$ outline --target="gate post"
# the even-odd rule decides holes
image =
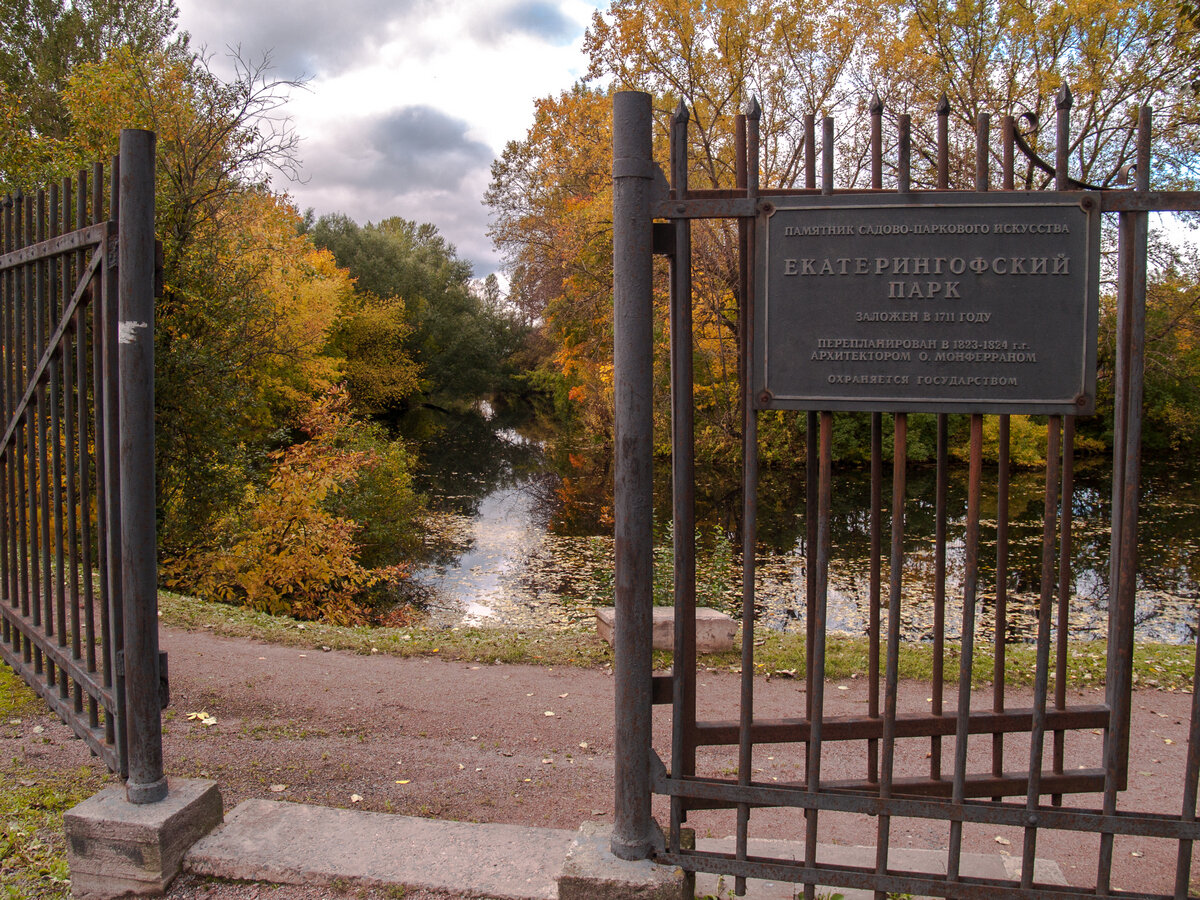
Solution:
[[[129,760],[126,794],[130,803],[153,803],[167,796],[167,782],[163,773],[157,604],[154,402],[155,133],[125,128],[120,135],[119,223],[118,256],[119,401],[121,544],[121,581],[124,604],[124,652],[126,720]]]
[[[615,473],[614,498],[615,540],[615,818],[610,850],[619,858],[628,860],[649,858],[655,846],[655,825],[651,817],[652,615],[652,232],[649,206],[655,169],[652,157],[652,111],[650,94],[625,90],[615,94],[613,109],[613,182]]]

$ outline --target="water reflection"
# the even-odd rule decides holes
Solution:
[[[446,520],[430,543],[430,561],[417,578],[434,592],[434,616],[442,620],[552,626],[589,620],[596,606],[612,603],[611,464],[607,451],[561,436],[533,418],[508,415],[449,416],[429,411],[404,430],[421,438],[423,465],[417,482]],[[1200,522],[1200,490],[1179,472],[1149,467],[1144,480],[1139,545],[1142,560],[1135,620],[1139,639],[1173,642],[1194,640]],[[787,631],[803,631],[806,563],[803,473],[764,471],[759,494],[758,615],[761,625]],[[835,470],[832,495],[829,630],[853,634],[866,633],[870,582],[870,483],[866,472]],[[1108,519],[1111,502],[1110,474],[1106,466],[1084,462],[1077,466],[1073,513],[1071,631],[1078,637],[1104,637],[1108,596]],[[740,485],[737,473],[700,472],[697,479],[697,516],[701,526],[701,589],[716,604],[738,614],[740,563],[731,548],[740,547]],[[1011,633],[1018,639],[1032,637],[1041,587],[1041,546],[1044,486],[1042,472],[1014,472],[1011,481],[1007,591]],[[933,633],[935,477],[932,469],[912,469],[907,480],[904,589],[900,617],[905,640],[929,640]],[[958,637],[965,549],[965,473],[952,472],[948,498],[946,616],[948,637]],[[985,473],[981,531],[979,634],[992,634],[995,610],[996,485]],[[667,594],[670,581],[667,528],[660,526],[656,594]],[[670,516],[669,471],[664,466],[656,475],[656,521],[666,523]],[[886,507],[881,516],[886,558],[891,515]],[[887,558],[881,583],[887,604]],[[885,505],[890,503],[890,484],[884,484]]]

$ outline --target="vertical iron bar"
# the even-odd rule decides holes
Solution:
[[[898,678],[898,661],[900,637],[900,614],[904,557],[904,512],[906,488],[907,444],[907,414],[897,413],[894,417],[891,531],[887,656],[885,674],[885,699],[881,749],[881,765],[879,795],[881,799],[890,799],[892,794],[896,733]],[[879,815],[876,853],[876,875],[886,875],[888,868],[888,855],[890,835],[890,815]],[[874,900],[886,900],[886,892],[877,889]]]
[[[77,312],[72,318],[71,326],[65,333],[65,344],[62,352],[64,403],[65,478],[66,484],[68,575],[67,579],[71,624],[71,658],[77,664],[82,662],[82,630],[79,590],[79,541],[78,516],[76,506],[79,501],[76,479],[76,459],[79,452],[75,419],[76,383],[73,358],[83,337],[80,333],[80,317]],[[74,292],[76,278],[81,274],[79,254],[64,256],[64,291],[69,294]],[[66,176],[63,180],[62,229],[64,233],[71,231],[71,204],[74,187],[70,178]],[[78,716],[83,714],[83,692],[79,682],[75,680],[73,688],[73,709]]]
[[[933,648],[931,693],[932,697],[931,711],[934,716],[943,716],[944,699],[946,542],[948,479],[948,421],[946,413],[938,413],[936,419],[935,533],[935,562]],[[942,738],[937,735],[931,737],[930,756],[930,779],[941,780],[941,770]]]
[[[1075,426],[1074,416],[1067,415],[1063,427],[1060,543],[1055,674],[1055,708],[1063,711],[1066,707],[1066,685],[1069,619],[1072,531],[1073,461]],[[1070,93],[1065,90],[1058,105],[1056,127],[1056,151],[1055,186],[1057,191],[1067,191],[1070,187],[1068,167],[1069,161],[1070,135],[1069,131]],[[1052,763],[1053,773],[1060,774],[1064,771],[1065,731],[1059,728],[1053,735]],[[1059,807],[1062,803],[1062,794],[1052,795],[1052,804]]]
[[[652,326],[652,240],[649,207],[653,184],[651,96],[645,92],[621,91],[613,96],[614,270],[615,520],[615,789],[615,814],[611,850],[619,859],[647,859],[656,844],[650,809],[652,631]]]
[[[753,393],[754,380],[749,365],[754,339],[754,312],[751,300],[754,289],[753,267],[747,267],[745,329],[740,350],[745,360],[746,381],[742,388],[744,416],[743,435],[743,555],[741,673],[738,776],[740,785],[749,785],[752,771],[753,745],[751,732],[754,716],[753,654],[755,615],[755,569],[757,526],[757,494],[759,474],[757,415]],[[752,98],[745,110],[747,138],[746,197],[757,198],[759,187],[759,131],[760,109],[756,99]],[[736,851],[739,859],[746,859],[750,805],[742,802],[737,809]],[[755,247],[754,231],[747,233],[746,252],[748,259],[754,259]],[[745,894],[745,878],[740,876],[735,879],[735,894]]]
[[[805,169],[805,189],[812,190],[816,188],[816,137],[815,132],[816,122],[814,114],[810,113],[804,115],[804,147]]]
[[[116,721],[116,744],[119,754],[121,776],[127,778],[129,753],[126,669],[120,662],[125,651],[124,612],[125,603],[122,579],[122,516],[120,479],[122,472],[120,440],[119,345],[119,269],[108,264],[104,276],[104,304],[105,312],[103,376],[107,413],[104,424],[104,440],[106,444],[107,539],[108,551],[107,581],[109,585],[110,626],[113,639]],[[120,156],[111,161],[109,192],[109,222],[120,224]]]
[[[40,540],[39,557],[41,568],[41,582],[40,601],[43,612],[43,632],[48,637],[54,637],[54,613],[53,574],[51,568],[51,532],[49,444],[49,413],[45,376],[38,380],[36,389],[38,434],[37,468],[38,472],[38,517]],[[35,371],[38,362],[47,348],[49,334],[47,324],[50,314],[51,301],[48,295],[48,277],[51,266],[49,260],[42,258],[35,266],[35,304],[37,320],[35,338],[35,354],[32,360]],[[47,219],[46,192],[40,189],[37,194],[37,205],[35,239],[39,243],[45,240]],[[48,686],[57,687],[56,667],[47,655],[46,672]]]
[[[1056,629],[1054,706],[1059,712],[1066,709],[1066,693],[1068,654],[1069,612],[1071,592],[1073,473],[1073,456],[1075,432],[1075,417],[1067,414],[1064,418],[1063,431],[1060,527],[1061,531],[1059,557],[1058,586],[1058,603]],[[1065,758],[1065,729],[1056,729],[1053,734],[1052,771],[1057,775],[1063,774]],[[1062,794],[1054,794],[1051,805],[1062,806]]]
[[[108,400],[104,377],[104,360],[106,353],[108,286],[106,258],[104,270],[96,273],[92,304],[92,410],[93,453],[95,466],[97,578],[99,593],[100,629],[94,640],[99,643],[103,685],[108,689],[116,686],[115,659],[116,643],[111,613],[110,554],[108,535],[108,456],[104,425],[107,415]],[[103,193],[104,171],[100,162],[93,166],[91,208],[93,225],[103,221]],[[106,743],[117,745],[117,712],[106,710],[104,721]],[[112,253],[112,248],[105,242],[105,255]]]
[[[1198,782],[1200,782],[1200,695],[1194,687],[1200,683],[1200,627],[1198,627],[1194,669],[1190,725],[1181,818],[1185,822],[1194,822],[1196,818]],[[1191,882],[1191,863],[1193,851],[1193,841],[1180,839],[1177,855],[1176,879],[1174,892],[1176,900],[1186,900]]]
[[[814,695],[812,703],[811,730],[806,773],[806,788],[809,792],[820,793],[822,738],[824,712],[825,653],[828,589],[828,574],[831,551],[830,519],[831,513],[832,412],[820,413],[820,430],[818,562],[816,573],[818,590],[817,613],[814,624]],[[811,868],[817,866],[818,826],[818,808],[806,809],[805,863]],[[813,883],[805,882],[805,900],[813,900],[815,887]]]
[[[874,411],[871,415],[871,434],[870,529],[871,541],[869,581],[868,666],[868,715],[872,718],[879,718],[879,673],[882,535],[882,413]],[[876,91],[872,96],[870,104],[871,124],[871,188],[882,191],[883,181],[882,116],[884,107]],[[877,739],[868,739],[867,773],[868,781],[875,784],[878,780],[879,744]]]
[[[9,582],[10,572],[9,536],[12,530],[9,514],[9,499],[11,495],[8,484],[10,454],[7,446],[0,453],[0,592],[4,592],[0,602],[11,604],[15,595],[11,590]],[[0,374],[0,407],[3,411],[3,425],[7,429],[11,413],[8,366],[12,343],[8,335],[9,312],[8,305],[9,270],[0,273]],[[8,253],[8,227],[7,220],[9,205],[6,200],[3,204],[3,218],[0,222],[0,252]],[[13,643],[14,632],[8,618],[4,616],[0,636],[6,646]]]
[[[1113,543],[1119,547],[1119,558],[1115,565],[1117,581],[1110,585],[1110,637],[1108,653],[1110,680],[1107,692],[1111,715],[1105,741],[1105,781],[1103,808],[1105,815],[1116,814],[1117,792],[1126,787],[1132,682],[1133,621],[1137,568],[1137,518],[1139,494],[1147,260],[1148,213],[1120,213],[1119,226],[1118,307],[1125,334],[1118,334],[1119,347],[1123,339],[1126,350],[1124,426],[1121,445],[1114,444],[1114,455],[1122,458],[1123,477],[1119,486],[1114,478]],[[1137,154],[1137,190],[1149,191],[1151,109],[1143,105],[1139,115]],[[1110,889],[1113,834],[1102,833],[1096,894],[1106,895]],[[1119,519],[1116,491],[1120,491]]]
[[[121,578],[124,616],[126,697],[129,773],[125,792],[130,803],[153,803],[167,795],[167,781],[163,772],[157,607],[157,578],[154,455],[154,293],[155,239],[155,133],[146,130],[122,129],[120,141],[119,343],[119,432],[120,436]]]
[[[89,347],[87,309],[82,307],[76,314],[76,355],[77,431],[79,462],[79,481],[81,568],[83,588],[84,649],[87,671],[93,674],[101,671],[102,683],[108,687],[108,668],[97,663],[96,651],[95,596],[92,564],[91,491],[89,480],[92,463],[89,438],[88,391],[90,366],[88,357]],[[76,186],[76,226],[83,229],[89,222],[87,169],[79,169]],[[95,276],[89,289],[92,318],[95,323],[98,307],[99,277]],[[99,724],[99,706],[95,697],[89,694],[88,699],[89,726],[95,729]],[[76,259],[76,269],[82,278],[85,257],[80,251]],[[106,621],[102,612],[102,631]],[[96,509],[101,509],[97,499]]]
[[[937,123],[937,189],[942,190],[949,189],[949,154],[948,121],[950,110],[950,105],[947,95],[943,92],[936,107]]]
[[[1021,882],[1022,889],[1031,889],[1033,881],[1038,823],[1037,812],[1041,790],[1049,669],[1051,612],[1055,588],[1056,519],[1059,500],[1059,461],[1061,450],[1061,415],[1050,416],[1048,423],[1045,498],[1041,576],[1041,591],[1038,610],[1038,624],[1029,761],[1029,775],[1026,804],[1029,815],[1024,835]]]
[[[3,569],[0,587],[5,593],[4,602],[16,609],[19,602],[16,586],[16,533],[13,472],[15,461],[13,450],[14,444],[9,444],[0,456],[0,484],[3,490],[2,513],[5,531],[0,535]],[[0,337],[3,343],[0,365],[3,381],[2,401],[4,410],[4,425],[6,430],[13,416],[14,404],[13,398],[14,382],[12,367],[14,358],[13,333],[13,274],[11,269],[5,271],[0,278]],[[3,204],[3,229],[0,238],[0,247],[6,254],[12,250],[12,195],[7,195]],[[14,654],[20,651],[20,629],[12,629],[5,617],[3,636],[5,643],[10,644]]]
[[[694,747],[696,656],[694,465],[692,311],[690,222],[685,218],[674,221],[675,246],[671,264],[671,318],[672,450],[674,619],[672,777],[694,776]],[[681,99],[672,121],[671,144],[671,176],[675,199],[684,200],[688,187],[687,156],[688,109]],[[681,823],[687,819],[684,798],[672,797],[670,839],[672,852],[679,853]]]
[[[955,761],[951,804],[961,811],[966,799],[965,794],[971,700],[975,620],[978,576],[982,462],[983,416],[974,413],[970,420],[970,433],[968,495],[961,652],[960,656],[955,747]],[[963,821],[956,818],[951,820],[947,869],[948,881],[957,881],[960,873]]]
[[[26,469],[27,487],[24,504],[27,508],[28,532],[28,603],[34,628],[41,628],[41,603],[39,529],[37,500],[38,490],[38,407],[35,390],[34,401],[26,407]],[[26,386],[31,383],[36,366],[37,354],[37,264],[31,262],[24,266],[25,280],[25,369],[23,381]],[[24,203],[25,246],[34,243],[34,197],[26,196]],[[39,645],[33,647],[35,673],[43,674],[43,656]]]
[[[50,370],[51,460],[54,560],[54,601],[57,624],[56,636],[58,647],[66,649],[68,628],[66,606],[63,491],[61,398],[63,345],[54,348],[55,358]],[[65,256],[60,256],[49,261],[49,334],[56,331],[63,307],[61,295],[65,281]],[[49,197],[50,208],[49,237],[57,237],[60,232],[61,212],[57,185],[51,185]],[[66,670],[59,670],[59,696],[65,700],[70,694]],[[63,343],[67,343],[68,335],[64,334]]]
[[[993,711],[999,713],[1005,710],[1005,679],[1007,616],[1008,538],[1009,516],[1010,444],[1010,414],[1001,414],[998,418],[998,459],[997,504],[995,607],[993,675]],[[1014,190],[1015,120],[1011,115],[1002,118],[1002,189]],[[992,733],[992,772],[995,777],[1003,776],[1004,738],[1003,733]]]

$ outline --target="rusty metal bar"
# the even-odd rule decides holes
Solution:
[[[975,779],[974,796],[959,807],[945,801],[950,782],[921,782],[939,792],[917,797],[908,787],[888,799],[863,790],[833,788],[834,784],[826,783],[818,795],[797,785],[757,783],[745,788],[727,780],[700,778],[681,780],[666,778],[655,783],[659,792],[668,795],[678,794],[711,802],[714,808],[722,808],[746,800],[756,807],[770,806],[801,809],[818,806],[822,809],[862,815],[914,818],[948,822],[957,818],[967,823],[1017,827],[1026,826],[1029,814],[1025,803],[998,803],[984,798],[1000,786],[988,784],[989,778]],[[1128,835],[1176,840],[1200,840],[1200,821],[1182,821],[1179,816],[1140,812],[1119,812],[1108,816],[1099,810],[1044,807],[1038,813],[1041,827],[1055,830]],[[1098,770],[1091,770],[1081,775],[1047,776],[1047,783],[1055,779],[1065,793],[1091,791],[1089,787],[1096,779]],[[1012,775],[1006,782],[1013,783],[1021,778]]]
[[[881,609],[882,529],[882,488],[883,474],[882,451],[882,413],[876,411],[871,414],[870,536],[869,607],[868,636],[869,653],[868,668],[868,716],[878,719],[879,715],[880,674],[879,669]],[[882,119],[884,106],[875,92],[870,102],[871,124],[871,188],[881,190],[883,186],[883,160]],[[879,775],[879,748],[877,740],[871,738],[868,742],[867,778],[869,782],[877,782]]]
[[[55,631],[59,647],[65,649],[67,642],[66,577],[64,531],[62,437],[62,361],[65,356],[61,340],[53,345],[56,358],[50,372],[50,386],[51,480],[52,529],[54,552],[54,608],[56,620]],[[67,322],[67,317],[63,315],[62,291],[65,284],[64,269],[66,258],[46,261],[49,271],[50,323]],[[51,185],[49,196],[49,229],[51,237],[58,237],[61,211],[57,185]],[[60,698],[67,699],[70,689],[65,673],[60,673],[59,686]]]
[[[1032,721],[1032,708],[1013,708],[1000,713],[978,710],[972,712],[968,727],[968,734],[1029,732]],[[823,741],[827,742],[878,739],[883,737],[883,720],[868,715],[829,717],[825,720]],[[753,743],[803,743],[809,739],[811,721],[805,718],[756,719],[752,731]],[[950,717],[931,717],[925,714],[898,714],[895,721],[895,738],[911,738],[955,735],[957,727],[956,720]],[[1062,712],[1051,710],[1046,713],[1049,726],[1071,730],[1103,728],[1107,723],[1110,711],[1106,704],[1073,706]],[[697,746],[733,745],[738,742],[738,723],[730,720],[714,720],[697,723]]]
[[[107,231],[107,227],[103,222],[90,227],[77,228],[67,233],[31,243],[16,250],[9,250],[0,255],[0,272],[16,268],[51,257],[67,254],[94,246],[103,238]]]
[[[983,415],[973,414],[970,421],[970,432],[967,517],[965,541],[966,546],[960,663],[959,670],[957,722],[952,803],[960,806],[966,799],[965,784],[967,776],[968,728],[971,712],[971,695],[977,583],[978,579],[981,490]],[[957,819],[951,819],[946,879],[952,882],[959,881],[962,844],[962,821]]]
[[[743,521],[742,630],[738,772],[739,782],[749,785],[754,751],[750,734],[754,718],[753,654],[755,615],[755,565],[757,537],[758,441],[758,420],[752,393],[753,380],[747,364],[745,382],[742,386],[743,398]],[[746,132],[746,193],[748,198],[756,197],[759,185],[759,123],[761,111],[756,100],[752,99],[745,110]],[[753,289],[753,272],[747,268],[745,325],[742,341],[743,358],[747,359],[754,344],[754,324],[753,303],[749,302]],[[737,806],[737,853],[742,859],[746,857],[750,806],[744,804]],[[749,231],[746,237],[746,253],[752,260],[754,252],[754,233]],[[736,879],[735,894],[745,894],[745,880]]]
[[[1124,367],[1119,366],[1123,426],[1118,444],[1114,434],[1114,470],[1118,455],[1122,460],[1121,482],[1114,475],[1113,534],[1113,571],[1116,579],[1110,582],[1110,616],[1107,694],[1112,716],[1105,740],[1105,769],[1104,812],[1116,812],[1117,792],[1124,788],[1127,775],[1128,749],[1132,683],[1133,618],[1136,587],[1138,498],[1139,494],[1148,225],[1147,213],[1123,213],[1119,221],[1118,302],[1118,348],[1124,351]],[[1139,116],[1136,171],[1139,189],[1149,190],[1151,114],[1149,106],[1142,106]],[[1113,837],[1105,832],[1101,837],[1096,893],[1102,896],[1110,892]]]
[[[899,412],[894,419],[891,532],[887,657],[885,672],[885,696],[879,788],[879,797],[889,799],[892,793],[897,719],[899,647],[900,637],[900,608],[902,600],[902,581],[904,554],[903,543],[907,453],[907,415]],[[876,853],[876,872],[880,875],[887,874],[890,831],[890,816],[879,815]],[[876,900],[884,900],[877,892]]]
[[[90,451],[88,407],[88,389],[90,368],[87,317],[85,309],[79,307],[74,314],[77,335],[76,356],[77,429],[79,468],[79,497],[90,504],[93,493],[89,484],[89,471],[92,464]],[[81,566],[83,586],[84,650],[88,672],[95,673],[99,671],[96,654],[97,635],[95,617],[94,581],[92,575],[92,535],[90,510],[81,506],[80,519]],[[90,218],[88,208],[88,172],[82,168],[78,172],[76,182],[76,228],[86,227]],[[99,709],[94,699],[89,698],[88,709],[89,725],[94,728],[99,725]],[[98,280],[89,279],[92,311],[95,317],[95,297],[100,288]],[[76,251],[76,277],[81,280],[84,263],[83,251]]]
[[[122,129],[120,140],[120,219],[118,307],[119,350],[118,362],[120,455],[119,493],[121,561],[120,578],[124,618],[125,717],[129,762],[126,796],[132,804],[155,803],[167,796],[167,781],[163,770],[157,601],[154,394],[155,137],[149,130]]]
[[[653,186],[651,95],[643,92],[621,91],[613,97],[614,308],[615,482],[614,490],[615,556],[615,812],[611,851],[622,860],[649,857],[655,846],[655,828],[650,812],[652,561],[652,240],[648,206]]]
[[[685,220],[675,224],[675,243],[671,266],[671,322],[672,452],[674,619],[672,773],[685,776],[696,774],[693,733],[696,714],[695,569],[694,455],[692,334],[691,242],[690,223]],[[672,188],[677,199],[687,195],[687,135],[689,112],[681,100],[672,120],[671,145]],[[686,810],[681,799],[673,797],[670,830],[671,851],[679,852],[681,822],[686,821]]]
[[[1051,613],[1054,591],[1056,521],[1059,499],[1059,458],[1061,451],[1061,416],[1050,416],[1048,423],[1045,504],[1043,530],[1043,554],[1041,572],[1041,593],[1039,603],[1035,677],[1033,693],[1033,718],[1030,736],[1029,773],[1027,807],[1030,814],[1024,836],[1021,885],[1028,889],[1032,884],[1038,824],[1037,812],[1041,793],[1042,767],[1046,726],[1049,669]]]
[[[814,695],[812,699],[811,726],[805,781],[807,790],[813,793],[820,793],[822,738],[824,714],[825,656],[828,590],[828,573],[831,551],[830,518],[831,514],[832,448],[832,412],[822,412],[820,416],[820,445],[818,519],[817,605],[816,618],[810,625],[814,635]],[[813,808],[806,811],[805,862],[815,867],[818,841],[818,810]],[[811,900],[815,888],[812,883],[805,883],[805,900]]]
[[[948,477],[948,416],[939,412],[936,419],[935,534],[935,560],[933,654],[931,685],[932,700],[931,713],[937,717],[943,714],[944,690],[946,544]],[[939,190],[948,190],[948,119],[950,108],[948,100],[944,93],[937,107],[937,141],[938,145],[937,186]],[[940,736],[931,738],[930,759],[930,777],[935,780],[941,777],[942,746]]]
[[[940,878],[921,873],[896,872],[883,877],[864,868],[845,866],[808,866],[786,861],[755,858],[742,862],[727,855],[710,852],[696,852],[687,854],[666,854],[661,858],[664,863],[699,871],[708,871],[732,874],[739,878],[756,878],[777,881],[813,881],[827,886],[874,890],[876,894],[915,896],[941,895],[946,883]],[[954,896],[966,900],[1029,900],[1030,892],[1015,886],[1013,882],[972,877],[957,884]],[[1095,896],[1091,892],[1040,884],[1038,889],[1044,896],[1064,900],[1089,900]],[[1170,900],[1168,896],[1121,891],[1117,896],[1126,900]]]
[[[76,427],[74,356],[85,337],[79,333],[79,315],[69,313],[69,300],[63,311],[63,319],[71,321],[71,326],[64,336],[66,341],[62,353],[63,405],[67,523],[68,602],[71,621],[71,659],[76,666],[81,666],[83,661],[82,645],[83,641],[79,591],[79,518],[77,506],[81,492],[77,491],[75,461],[79,451]],[[71,206],[74,187],[70,178],[65,177],[62,186],[62,230],[70,233],[72,215]],[[67,290],[82,269],[81,260],[74,254],[64,258],[63,288]],[[83,714],[83,691],[76,680],[73,689],[73,713],[77,717]]]
[[[1187,758],[1183,790],[1181,821],[1191,823],[1196,821],[1197,793],[1200,782],[1200,695],[1194,687],[1200,683],[1200,628],[1197,628],[1197,642],[1193,675],[1193,686]],[[1191,864],[1194,842],[1185,839],[1180,841],[1178,849],[1175,885],[1175,900],[1185,900],[1191,883]]]

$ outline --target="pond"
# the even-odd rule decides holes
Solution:
[[[567,627],[592,620],[596,605],[612,605],[612,465],[607,451],[564,438],[536,420],[423,412],[404,429],[422,448],[418,485],[441,516],[429,543],[429,561],[415,576],[428,594],[431,616],[443,624]],[[1136,613],[1137,639],[1178,643],[1194,640],[1200,567],[1200,488],[1187,472],[1146,465],[1139,542],[1141,558]],[[764,471],[760,487],[756,595],[759,625],[783,631],[805,630],[805,537],[803,472]],[[834,470],[828,631],[862,636],[867,630],[869,578],[869,477],[863,470]],[[1103,638],[1106,629],[1108,524],[1111,484],[1107,465],[1081,461],[1077,464],[1073,528],[1071,630],[1079,638]],[[697,476],[698,590],[700,602],[740,616],[740,480],[738,474],[701,472]],[[1040,472],[1014,472],[1010,483],[1009,634],[1032,637],[1040,585],[1043,484]],[[908,475],[902,632],[906,640],[931,640],[934,561],[934,471],[914,466]],[[965,471],[951,470],[947,563],[947,637],[956,638],[955,624],[961,620],[961,580],[965,556]],[[993,628],[995,484],[984,486],[978,631],[986,637]],[[670,603],[670,473],[664,465],[656,480],[655,602]]]

